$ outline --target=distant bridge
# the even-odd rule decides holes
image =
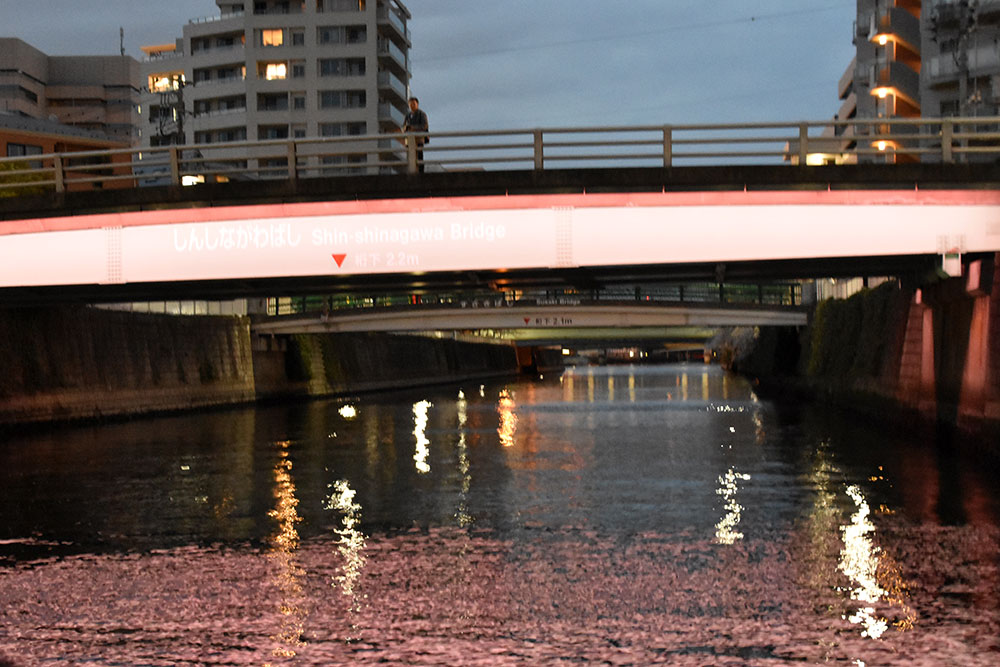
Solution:
[[[260,334],[326,333],[369,331],[398,332],[410,331],[501,330],[514,332],[507,337],[533,339],[539,337],[529,333],[535,331],[595,329],[644,329],[648,331],[673,327],[704,329],[729,326],[803,325],[807,324],[807,313],[800,307],[675,303],[600,303],[464,307],[424,306],[338,310],[326,313],[308,313],[257,320],[252,324],[252,332]]]

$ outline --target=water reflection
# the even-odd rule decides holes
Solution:
[[[428,421],[428,411],[432,404],[430,401],[423,400],[413,404],[412,409],[414,420],[414,427],[413,432],[415,439],[415,451],[413,458],[417,471],[422,474],[426,474],[430,472],[430,467],[427,461],[429,454],[429,450],[428,446],[430,442],[425,433]]]
[[[458,394],[457,408],[458,430],[458,441],[457,445],[458,455],[458,470],[461,477],[459,503],[456,513],[456,517],[461,527],[466,527],[472,524],[474,520],[469,513],[467,505],[467,499],[471,486],[470,462],[468,456],[468,448],[466,443],[468,414],[467,410],[468,406],[464,392],[460,390]]]
[[[736,496],[739,489],[738,482],[751,480],[751,475],[737,472],[731,467],[726,473],[718,478],[719,488],[716,489],[716,494],[722,496],[725,502],[724,508],[726,513],[715,527],[715,540],[721,544],[731,545],[744,537],[743,533],[735,530],[741,519],[741,513],[744,508],[736,501]]]
[[[846,617],[851,623],[861,626],[861,636],[873,639],[881,638],[889,626],[888,620],[878,614],[875,605],[879,603],[894,605],[900,609],[895,624],[899,630],[911,629],[915,617],[913,610],[908,607],[904,599],[906,586],[890,556],[874,543],[875,528],[870,519],[871,509],[859,485],[849,485],[845,493],[855,502],[856,511],[852,514],[850,523],[841,527],[844,545],[838,567],[850,580],[852,585],[848,590],[850,599],[862,603],[857,609]]]
[[[324,506],[325,509],[341,513],[341,527],[334,530],[338,537],[337,550],[342,558],[341,573],[333,578],[333,585],[340,588],[342,594],[349,599],[349,607],[352,612],[360,612],[360,598],[356,590],[357,583],[366,560],[364,555],[365,541],[364,534],[360,531],[362,506],[355,501],[356,491],[351,488],[347,480],[339,480],[329,486],[331,492]]]
[[[302,520],[297,511],[296,487],[291,473],[292,463],[289,457],[289,441],[277,442],[279,459],[274,468],[274,494],[276,501],[275,507],[267,514],[278,521],[278,529],[271,539],[271,549],[267,555],[276,565],[277,572],[274,583],[280,595],[277,607],[281,621],[278,633],[271,637],[279,643],[272,652],[275,657],[294,657],[298,649],[304,646],[303,636],[305,619],[308,614],[305,604],[302,582],[305,573],[298,563],[299,534],[297,524]]]
[[[516,406],[513,396],[507,389],[503,389],[500,393],[497,405],[497,410],[499,417],[499,421],[498,432],[501,445],[505,447],[511,447],[515,444],[514,437],[517,427],[518,418],[514,411]]]

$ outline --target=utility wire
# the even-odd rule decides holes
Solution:
[[[581,44],[602,42],[661,35],[670,33],[767,21],[786,17],[822,13],[842,9],[836,6],[827,6],[818,8],[786,11],[734,19],[677,25],[658,30],[593,37],[531,45],[527,45],[480,51],[464,54],[452,54],[425,58],[413,57],[413,64],[420,64],[500,54],[541,50]]]

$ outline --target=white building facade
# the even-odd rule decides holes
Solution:
[[[143,107],[141,146],[196,145],[303,138],[383,134],[398,131],[406,114],[410,79],[408,9],[398,0],[216,0],[220,15],[190,21],[175,44],[144,47],[143,75],[148,89]],[[364,165],[376,157],[360,154],[323,159],[328,163],[351,162],[353,171],[369,171]]]

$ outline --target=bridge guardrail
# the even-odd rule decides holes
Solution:
[[[310,178],[359,174],[401,174],[425,171],[458,171],[504,169],[540,170],[589,167],[766,164],[789,165],[918,162],[948,163],[1000,159],[1000,117],[833,120],[814,122],[794,122],[546,128],[302,138],[116,149],[0,158],[0,197],[93,189],[133,188],[149,185],[190,185],[206,182]],[[418,153],[416,139],[422,137],[429,140]]]
[[[554,306],[626,302],[644,304],[680,303],[705,306],[725,304],[767,307],[779,306],[792,308],[802,306],[802,284],[798,282],[774,283],[680,283],[652,288],[641,286],[609,287],[588,291],[560,289],[494,292],[460,292],[409,294],[346,294],[275,297],[267,298],[266,313],[271,316],[279,316],[312,313],[412,307],[449,307],[462,308],[534,306],[545,305]]]

